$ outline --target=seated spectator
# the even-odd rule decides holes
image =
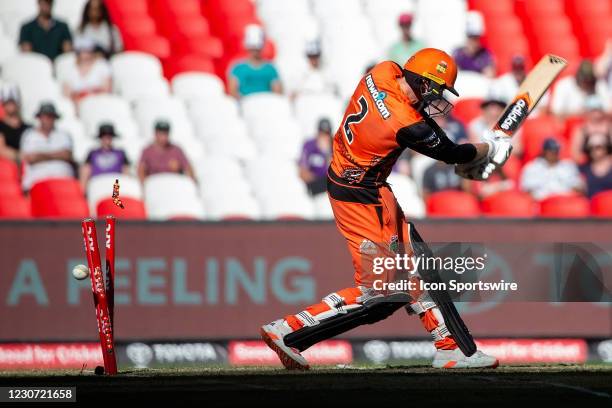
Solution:
[[[231,67],[228,79],[228,86],[230,94],[237,98],[254,93],[263,92],[269,92],[282,93],[282,88],[278,72],[273,64],[264,60],[262,55],[262,51],[265,43],[264,33],[260,26],[250,25],[245,30],[244,46],[248,53],[248,57],[244,60],[238,62]]]
[[[436,161],[424,171],[422,188],[423,198],[426,201],[429,195],[436,192],[446,190],[463,190],[462,178],[455,174],[454,166],[447,164],[442,161]]]
[[[322,52],[320,42],[317,40],[307,42],[305,53],[308,60],[308,65],[305,71],[298,75],[295,88],[292,92],[293,97],[306,94],[337,94],[337,87],[328,73],[324,68],[321,61],[321,56]]]
[[[483,134],[493,128],[504,109],[506,105],[505,102],[491,97],[484,99],[480,106],[481,108],[481,115],[471,121],[468,126],[468,130],[469,142],[474,143],[481,142]]]
[[[171,143],[169,139],[170,125],[166,120],[160,120],[155,123],[155,131],[154,142],[143,151],[138,167],[138,175],[142,183],[146,177],[154,174],[163,173],[175,173],[184,174],[195,180],[194,172],[187,158],[181,148]]]
[[[590,198],[594,195],[603,191],[612,190],[612,141],[609,135],[599,133],[595,133],[587,137],[584,145],[584,149],[587,153],[588,160],[586,164],[580,166],[580,170],[585,180],[586,188],[586,195]]]
[[[299,162],[299,172],[300,176],[307,186],[309,192],[312,196],[326,192],[327,176],[327,170],[330,163],[332,150],[332,140],[333,138],[331,124],[328,119],[322,118],[318,124],[318,132],[316,137],[304,143],[301,156]]]
[[[553,195],[565,194],[583,191],[583,184],[577,167],[575,163],[569,160],[561,160],[559,155],[560,147],[559,143],[553,138],[549,138],[544,141],[541,156],[526,164],[522,172],[520,179],[520,189],[529,193],[537,200],[542,200]]]
[[[527,73],[526,71],[525,60],[524,56],[520,55],[515,55],[511,61],[511,70],[508,72],[496,78],[491,85],[490,92],[491,96],[493,96],[497,99],[506,103],[509,103],[516,95],[520,85],[525,78]]]
[[[484,22],[481,14],[475,11],[468,13],[466,24],[466,30],[467,40],[464,46],[454,51],[453,56],[460,70],[477,72],[489,77],[494,77],[495,73],[494,59],[492,53],[485,47],[482,44],[481,38],[484,33]]]
[[[576,128],[571,136],[571,151],[573,160],[579,163],[583,163],[586,159],[584,147],[585,141],[589,136],[596,135],[603,135],[608,138],[612,137],[612,124],[609,118],[604,111],[602,101],[596,96],[590,96],[585,102],[585,108],[584,121],[582,125]]]
[[[19,38],[19,45],[22,52],[34,52],[43,54],[53,60],[62,53],[71,51],[72,47],[72,40],[69,28],[65,22],[55,19],[52,15],[53,0],[38,0],[39,11],[37,17],[21,27]]]
[[[0,99],[4,111],[4,115],[0,122],[0,157],[11,160],[18,161],[20,145],[23,134],[30,126],[24,122],[21,116],[21,110],[20,105],[21,103],[19,89],[14,85],[6,84],[0,90]]]
[[[65,82],[63,84],[64,94],[72,99],[75,103],[87,95],[101,93],[109,93],[112,87],[111,82],[111,71],[110,66],[107,61],[102,58],[97,57],[95,53],[95,44],[92,39],[85,37],[78,37],[75,41],[76,58],[75,63],[66,74]]]
[[[463,180],[464,188],[480,199],[483,199],[489,196],[502,191],[516,190],[516,183],[507,173],[505,166],[495,170],[486,181]]]
[[[107,58],[123,50],[123,44],[121,35],[118,29],[111,21],[107,7],[102,0],[89,0],[84,6],[81,22],[78,29],[79,36],[91,38],[96,44],[96,51],[100,52]]]
[[[413,55],[417,51],[425,47],[425,44],[418,40],[413,38],[411,30],[412,32],[413,15],[409,13],[404,13],[399,16],[398,23],[401,33],[401,39],[393,44],[389,49],[387,55],[389,59],[403,66],[409,57]]]
[[[72,154],[72,141],[69,134],[55,128],[55,123],[59,116],[53,103],[42,103],[36,115],[39,121],[38,127],[26,130],[22,137],[20,155],[25,165],[22,186],[24,191],[28,191],[35,183],[46,179],[57,178],[74,177]]]
[[[464,125],[459,121],[453,117],[452,112],[446,115],[437,115],[433,117],[434,120],[446,134],[450,140],[457,144],[464,143],[468,142],[468,136]]]
[[[98,137],[100,141],[100,147],[89,152],[84,164],[80,167],[80,173],[79,177],[82,185],[85,187],[90,178],[98,175],[112,173],[120,173],[129,174],[129,161],[126,154],[122,149],[113,148],[113,139],[117,136],[113,124],[102,124],[99,128]]]
[[[570,76],[560,79],[554,89],[551,102],[551,112],[561,117],[572,115],[582,114],[585,110],[587,100],[589,96],[597,95],[603,103],[603,108],[606,112],[609,108],[609,101],[610,95],[607,87],[605,81],[598,79],[595,75],[592,61],[583,60],[579,66],[575,76]]]

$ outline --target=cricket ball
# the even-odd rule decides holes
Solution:
[[[96,366],[94,372],[97,375],[103,375],[104,373],[104,367],[100,366]]]
[[[74,278],[78,280],[82,280],[88,277],[89,275],[89,269],[86,265],[78,264],[80,265],[76,265],[72,271]]]

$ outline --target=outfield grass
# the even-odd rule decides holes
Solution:
[[[76,386],[78,402],[100,401],[129,402],[155,402],[204,403],[210,407],[280,403],[307,403],[323,407],[350,402],[374,404],[400,402],[410,403],[421,402],[430,405],[448,405],[452,402],[468,402],[472,405],[507,406],[519,403],[530,404],[562,405],[588,402],[590,406],[612,406],[612,365],[590,364],[586,365],[549,365],[507,366],[496,369],[440,370],[424,366],[382,366],[318,367],[306,372],[290,372],[277,368],[264,367],[230,368],[224,367],[122,370],[117,377],[96,376],[89,370],[4,372],[0,374],[0,386]]]

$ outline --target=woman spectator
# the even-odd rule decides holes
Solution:
[[[95,43],[98,50],[108,57],[123,50],[123,42],[119,31],[115,25],[111,22],[108,10],[106,6],[102,0],[89,0],[84,7],[81,22],[78,29],[78,34],[82,36],[91,38]]]
[[[588,158],[588,162],[579,168],[585,180],[586,186],[586,193],[589,198],[600,192],[608,190],[612,190],[612,140],[609,134],[596,133],[587,137],[584,144],[584,149]]]
[[[0,99],[4,112],[4,116],[0,121],[0,157],[18,162],[19,157],[19,152],[22,135],[30,126],[23,121],[21,114],[21,101],[19,89],[16,85],[6,84],[0,88]]]
[[[600,134],[609,137],[612,135],[612,125],[604,110],[601,100],[596,96],[590,96],[585,103],[585,112],[583,125],[576,128],[571,137],[571,148],[572,158],[578,163],[585,163],[586,157],[584,148],[586,139],[590,136]]]
[[[76,58],[75,65],[67,72],[63,86],[65,95],[71,98],[75,103],[85,96],[98,93],[107,93],[111,91],[111,72],[110,67],[107,61],[96,56],[95,52],[95,44],[92,39],[85,37],[80,37],[75,40],[74,45],[76,53]]]

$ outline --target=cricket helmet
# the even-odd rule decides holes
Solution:
[[[404,77],[421,102],[423,107],[431,117],[440,114],[445,114],[452,108],[452,104],[444,98],[443,93],[445,89],[457,96],[459,95],[454,87],[457,75],[457,66],[453,58],[448,54],[441,50],[433,48],[425,48],[418,51],[407,60],[403,67]]]

